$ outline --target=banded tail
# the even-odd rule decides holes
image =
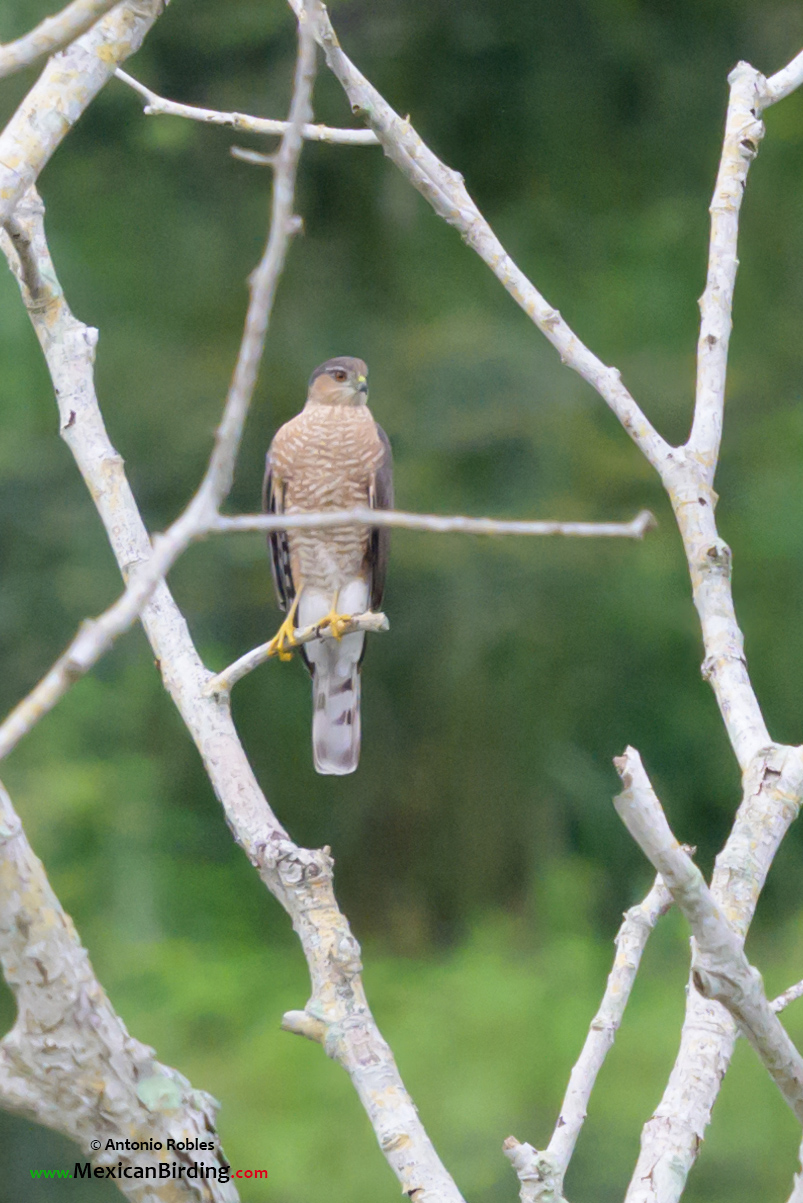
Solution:
[[[328,775],[345,775],[357,770],[360,752],[360,663],[364,650],[365,632],[354,632],[336,640],[332,638],[311,641],[304,646],[305,660],[313,678],[313,708],[312,735],[314,766],[318,773]],[[321,590],[307,588],[300,595],[298,620],[301,626],[317,622],[328,613],[333,599]],[[348,614],[362,612],[367,608],[368,594],[366,583],[357,579],[343,586],[338,595],[338,607]]]
[[[342,657],[340,645],[328,641],[324,646],[328,656],[317,656],[313,671],[313,711],[312,734],[314,767],[319,774],[345,775],[357,770],[360,752],[360,668],[352,656]]]

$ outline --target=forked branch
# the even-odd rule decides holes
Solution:
[[[615,808],[633,838],[659,873],[693,933],[692,977],[696,989],[704,998],[717,1000],[727,1009],[755,1049],[790,1107],[803,1124],[803,1058],[786,1032],[765,994],[760,974],[748,962],[743,950],[743,940],[723,915],[697,866],[675,839],[636,750],[629,747],[614,762],[625,789],[614,801]]]
[[[586,1116],[590,1099],[598,1074],[613,1043],[628,1003],[647,941],[658,920],[672,906],[672,897],[659,876],[642,902],[628,910],[615,939],[616,955],[599,1009],[593,1019],[580,1056],[573,1069],[555,1129],[547,1149],[541,1152],[513,1137],[507,1138],[503,1147],[519,1178],[521,1203],[561,1203],[565,1176]]]

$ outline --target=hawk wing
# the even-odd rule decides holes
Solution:
[[[366,558],[366,563],[370,572],[370,608],[374,611],[379,610],[383,598],[389,554],[390,536],[390,527],[372,528]],[[384,449],[384,456],[377,469],[369,493],[369,508],[392,509],[394,504],[392,452],[388,438],[382,428],[377,424],[377,432]]]
[[[292,575],[287,531],[270,531],[267,536],[273,582],[279,607],[284,612],[288,611],[295,597],[296,590]],[[273,478],[270,449],[266,458],[266,469],[263,485],[263,511],[267,513],[280,514],[284,513],[284,489],[281,481]]]

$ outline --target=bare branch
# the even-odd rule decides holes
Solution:
[[[164,8],[165,0],[123,0],[62,53],[48,62],[39,78],[0,135],[0,226],[6,223],[20,198],[35,182],[39,174],[63,139],[121,62],[138,50],[147,32]]]
[[[208,1094],[194,1089],[178,1071],[158,1063],[153,1050],[132,1038],[101,987],[69,916],[64,912],[26,838],[9,796],[0,784],[0,963],[17,1002],[17,1019],[0,1043],[0,1106],[60,1132],[76,1142],[98,1166],[121,1164],[153,1173],[154,1157],[146,1150],[105,1151],[106,1140],[119,1140],[123,1134],[138,1142],[159,1141],[167,1149],[167,1139],[210,1141],[218,1104]],[[236,1203],[238,1195],[222,1168],[227,1163],[216,1138],[214,1150],[200,1149],[192,1156],[204,1169],[205,1197],[212,1203]],[[197,1179],[150,1180],[148,1198],[154,1201],[198,1200]],[[143,1181],[115,1176],[115,1182],[127,1197],[142,1203]],[[89,1142],[100,1140],[101,1153],[93,1152]]]
[[[548,1148],[560,1169],[561,1186],[585,1118],[588,1104],[597,1076],[614,1041],[632,990],[646,943],[659,918],[669,910],[672,904],[672,896],[660,876],[642,902],[627,911],[615,940],[616,956],[599,1010],[592,1021],[582,1052],[572,1072],[558,1122]]]
[[[234,112],[222,112],[179,103],[163,98],[119,68],[115,73],[116,77],[138,92],[148,102],[143,110],[146,115],[170,115],[231,128],[240,131],[273,136],[285,134],[289,122],[252,116]],[[347,145],[378,145],[378,139],[371,130],[330,128],[324,125],[304,123],[301,127],[301,135],[305,140]]]
[[[710,488],[713,483],[721,440],[729,341],[732,324],[732,302],[738,265],[737,250],[739,212],[749,169],[764,134],[763,124],[755,115],[762,76],[747,63],[740,62],[728,77],[731,88],[721,160],[710,209],[711,225],[708,271],[705,291],[700,301],[701,322],[697,353],[697,383],[694,419],[686,450],[699,462],[704,480]]]
[[[83,34],[101,17],[120,0],[73,0],[60,13],[46,18],[32,30],[15,41],[0,46],[0,78],[6,77],[27,67],[43,56],[52,54]]]
[[[675,839],[636,750],[629,747],[614,762],[626,790],[614,800],[615,807],[630,833],[663,879],[690,926],[694,937],[692,976],[695,987],[705,998],[715,1000],[725,1006],[755,1049],[787,1102],[803,1124],[803,1059],[767,1001],[760,973],[749,964],[743,950],[743,941],[724,916],[698,868]]]
[[[755,756],[772,743],[747,671],[743,637],[735,615],[731,587],[731,550],[718,536],[713,513],[717,499],[713,486],[721,440],[733,298],[738,262],[738,218],[747,175],[765,129],[756,115],[763,77],[751,65],[740,62],[728,78],[731,86],[721,160],[711,206],[711,228],[707,284],[700,302],[701,322],[698,344],[696,401],[692,428],[686,447],[678,451],[662,475],[674,509],[688,559],[695,603],[700,619],[705,649],[703,673],[712,685],[736,756],[743,771]]]
[[[387,631],[389,627],[387,616],[380,612],[367,612],[352,616],[343,625],[337,637],[332,634],[327,620],[296,629],[293,636],[295,645],[301,645],[316,639],[328,639],[339,638],[358,631],[375,632]],[[207,695],[229,693],[235,683],[274,656],[275,652],[271,650],[275,640],[270,640],[245,654],[208,681],[203,691]]]
[[[643,1130],[639,1157],[626,1197],[626,1203],[677,1203],[684,1190],[686,1178],[697,1157],[701,1136],[710,1121],[711,1111],[734,1048],[738,1028],[729,1014],[719,1003],[703,998],[690,982],[679,1051],[662,1098]],[[771,747],[751,763],[744,777],[743,796],[730,836],[717,859],[711,885],[711,894],[732,927],[744,939],[751,921],[767,874],[781,842],[798,813],[803,785],[803,756],[800,749]]]
[[[744,777],[744,795],[731,834],[717,862],[711,891],[719,907],[742,936],[746,933],[774,854],[798,811],[803,788],[800,751],[773,744],[747,672],[742,633],[735,615],[731,585],[731,550],[718,535],[714,514],[717,498],[711,487],[721,433],[727,344],[708,345],[703,329],[710,318],[712,338],[730,330],[730,307],[737,264],[736,227],[739,196],[731,197],[731,178],[744,178],[758,142],[752,137],[764,131],[749,113],[751,91],[758,114],[764,81],[758,72],[742,63],[733,75],[722,160],[713,202],[709,280],[703,301],[700,350],[707,364],[698,371],[698,397],[692,436],[697,454],[678,449],[662,474],[683,538],[705,649],[703,674],[713,687],[727,732]],[[643,1129],[640,1154],[626,1197],[626,1203],[678,1203],[733,1051],[736,1031],[732,1018],[716,1003],[703,998],[691,986],[678,1055],[662,1099]],[[803,61],[796,60],[774,79],[803,70]],[[740,127],[745,131],[744,147],[735,140]]]
[[[649,511],[642,511],[628,523],[609,523],[508,520],[420,514],[398,511],[379,511],[362,507],[349,510],[279,515],[264,514],[256,515],[218,516],[210,526],[210,533],[222,533],[335,527],[350,524],[372,527],[391,527],[440,533],[460,533],[497,536],[503,535],[642,538],[647,531],[656,525],[654,517]]]
[[[622,382],[618,369],[604,365],[581,341],[507,254],[469,195],[460,174],[446,167],[428,148],[407,119],[402,119],[350,61],[340,46],[327,13],[319,0],[310,5],[316,38],[325,52],[327,63],[346,91],[353,112],[360,114],[375,133],[389,157],[442,218],[457,229],[465,241],[483,259],[517,303],[555,347],[565,363],[580,375],[601,395],[650,462],[657,467],[663,463],[670,448],[652,426]],[[297,14],[302,0],[288,0]]]
[[[764,81],[760,97],[760,109],[766,108],[789,95],[803,84],[803,50],[788,65]]]
[[[592,1022],[580,1056],[572,1071],[558,1121],[547,1150],[542,1152],[511,1137],[505,1142],[504,1151],[513,1164],[521,1183],[521,1203],[561,1203],[564,1179],[587,1113],[587,1108],[598,1074],[613,1043],[624,1014],[648,938],[657,921],[672,906],[672,897],[659,876],[642,902],[628,910],[615,939],[616,955],[601,1004]]]

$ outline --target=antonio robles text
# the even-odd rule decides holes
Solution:
[[[128,1139],[122,1139],[116,1140],[111,1138],[106,1141],[105,1150],[122,1151],[135,1151],[139,1150],[160,1151],[165,1147],[161,1141],[154,1140],[132,1141]],[[166,1142],[166,1149],[172,1151],[214,1150],[214,1141],[203,1141],[193,1138],[178,1141],[168,1138]],[[92,1144],[93,1148],[100,1149],[100,1141]]]
[[[89,1162],[75,1164],[73,1177],[78,1178],[102,1177],[116,1179],[183,1179],[195,1180],[213,1178],[224,1184],[230,1182],[230,1165],[209,1166],[196,1162],[188,1164],[175,1161],[146,1166],[134,1166],[118,1161],[115,1165],[93,1168]]]

